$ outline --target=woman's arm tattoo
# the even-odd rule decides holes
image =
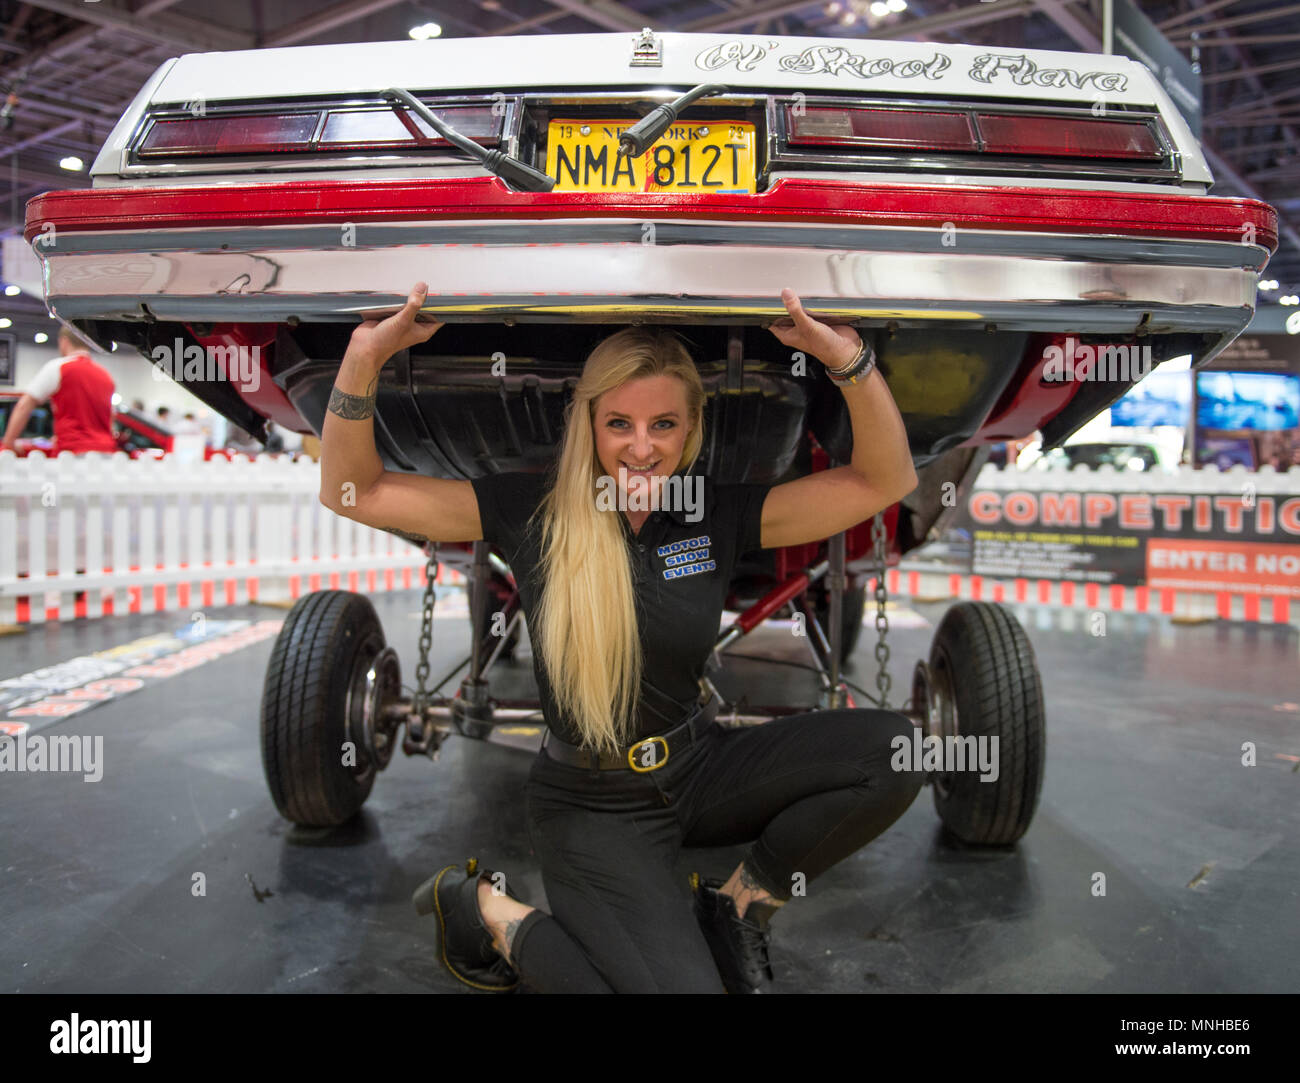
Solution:
[[[422,535],[416,533],[408,532],[392,526],[379,527],[379,529],[398,535],[412,544],[421,545],[425,544],[429,539]]]
[[[378,380],[378,374],[372,380],[365,394],[360,396],[343,392],[336,387],[332,390],[327,409],[344,419],[353,420],[364,420],[373,416]]]

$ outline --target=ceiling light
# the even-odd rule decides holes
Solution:
[[[1267,279],[1269,280],[1261,280],[1258,284],[1258,288],[1261,290],[1269,291],[1278,289],[1280,284],[1277,280]]]
[[[48,341],[49,336],[44,332],[37,332],[34,336],[34,341],[38,344],[42,344]]]
[[[4,292],[6,296],[15,296],[21,293],[21,288],[14,284],[10,284],[5,287]]]
[[[425,40],[437,37],[441,35],[442,29],[440,25],[434,22],[429,22],[424,24],[410,28],[408,32],[411,38],[417,40]]]
[[[874,0],[870,5],[870,13],[878,17],[883,17],[889,13],[889,6],[882,0]]]
[[[1288,334],[1296,334],[1300,333],[1300,312],[1290,314],[1287,320],[1285,327]]]
[[[12,326],[12,320],[6,317],[7,318],[0,318],[0,328],[7,328]]]
[[[60,160],[60,167],[68,171],[76,172],[81,171],[84,167],[84,163],[81,158],[74,156],[67,156]]]
[[[901,12],[906,10],[908,6],[906,0],[886,0],[886,4],[889,11],[896,12]]]

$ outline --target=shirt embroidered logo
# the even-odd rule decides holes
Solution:
[[[672,579],[716,570],[716,562],[712,560],[707,560],[702,562],[666,569],[663,573],[664,579]]]
[[[693,538],[659,546],[656,551],[657,556],[664,557],[704,547],[711,545],[711,539],[707,534]]]
[[[710,551],[711,539],[709,535],[702,535],[697,537],[660,546],[655,550],[658,556],[666,558],[664,562],[667,567],[662,577],[667,580],[716,570],[716,562],[710,559]]]

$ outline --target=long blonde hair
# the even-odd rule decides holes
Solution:
[[[690,354],[678,334],[663,329],[630,328],[606,337],[591,351],[564,415],[564,433],[559,458],[553,469],[554,483],[534,514],[542,519],[540,575],[542,587],[533,623],[538,634],[541,657],[559,709],[580,734],[582,747],[610,752],[627,743],[640,690],[642,657],[629,552],[622,525],[614,518],[624,513],[603,511],[596,506],[597,481],[603,473],[593,433],[597,399],[631,380],[662,375],[675,376],[685,384],[689,431],[678,470],[691,468],[702,450],[704,387]]]

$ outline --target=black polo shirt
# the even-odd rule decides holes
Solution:
[[[716,639],[733,569],[739,556],[760,549],[761,513],[770,484],[714,485],[709,477],[703,477],[700,519],[691,522],[685,509],[652,511],[635,535],[623,512],[610,511],[622,524],[632,563],[643,657],[643,675],[635,738],[666,730],[679,723],[699,699],[699,682]],[[517,581],[534,652],[534,666],[544,718],[554,735],[577,745],[579,735],[560,715],[540,657],[539,638],[533,620],[539,598],[540,518],[525,531],[529,518],[545,495],[549,474],[507,472],[472,480],[485,539],[500,547]]]

